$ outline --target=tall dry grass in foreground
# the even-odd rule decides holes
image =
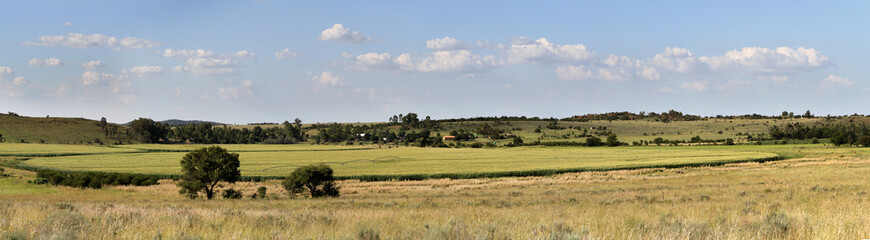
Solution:
[[[103,190],[84,190],[61,188],[58,193],[0,196],[0,236],[5,238],[46,239],[389,239],[851,239],[870,238],[870,160],[832,156],[826,158],[798,159],[760,164],[752,163],[703,168],[663,169],[566,174],[550,177],[388,182],[342,182],[344,195],[335,199],[287,198],[274,181],[262,183],[240,183],[233,186],[250,195],[257,186],[266,185],[275,199],[241,200],[184,200],[170,181],[153,187],[120,187]]]

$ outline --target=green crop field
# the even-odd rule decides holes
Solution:
[[[0,145],[0,156],[51,156],[74,155],[104,154],[142,151],[135,149],[115,148],[100,146],[74,145],[50,144],[36,144],[14,143],[4,143]]]
[[[332,166],[337,176],[352,177],[371,175],[385,176],[465,174],[485,176],[496,173],[550,170],[563,171],[581,171],[713,164],[775,158],[777,153],[752,150],[745,147],[722,147],[714,148],[692,147],[616,147],[612,148],[564,147],[530,147],[483,149],[461,148],[419,148],[413,147],[369,149],[363,148],[344,148],[337,146],[296,145],[225,145],[228,150],[240,153],[242,175],[248,176],[285,176],[299,166],[322,163]],[[179,163],[185,152],[137,152],[133,153],[112,153],[108,154],[34,158],[23,163],[29,166],[71,170],[163,174],[178,174],[180,170]],[[104,148],[109,150],[130,149],[188,150],[201,146],[177,145],[133,145],[114,148]]]

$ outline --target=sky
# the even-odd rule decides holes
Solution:
[[[304,122],[381,122],[396,114],[411,112],[437,119],[484,116],[533,116],[562,118],[580,114],[625,111],[663,112],[672,109],[701,116],[751,114],[777,115],[785,110],[803,114],[807,109],[818,115],[870,114],[870,96],[870,1],[588,1],[340,1],[1,1],[0,27],[0,112],[14,112],[26,116],[105,117],[111,122],[126,122],[141,117],[156,119],[194,119],[240,124],[300,119]]]

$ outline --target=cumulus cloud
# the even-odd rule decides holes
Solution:
[[[561,79],[566,81],[577,80],[588,80],[593,79],[607,81],[627,81],[637,79],[652,80],[656,80],[660,79],[660,75],[656,69],[642,61],[623,56],[609,55],[606,59],[592,64],[568,66],[561,66],[556,69],[557,76]]]
[[[132,37],[126,37],[119,40],[118,38],[101,34],[97,34],[87,35],[79,33],[70,33],[66,35],[42,36],[38,38],[38,41],[32,42],[28,41],[21,44],[28,46],[38,46],[47,47],[60,46],[72,48],[106,47],[109,47],[117,50],[122,49],[138,49],[159,47],[161,43],[157,41]]]
[[[230,87],[220,87],[218,90],[218,94],[221,99],[237,99],[240,97],[250,98],[253,94],[252,88],[253,86],[253,82],[249,80],[243,80],[238,86]]]
[[[384,69],[389,70],[396,69],[397,65],[393,63],[392,57],[390,53],[382,53],[370,52],[362,55],[354,56],[347,53],[342,54],[347,58],[355,62],[356,66],[363,69]]]
[[[201,49],[191,50],[185,50],[165,49],[162,53],[163,57],[186,59],[184,66],[176,66],[174,69],[179,72],[187,72],[199,75],[219,75],[232,74],[236,73],[238,69],[246,65],[238,61],[238,59],[254,59],[255,55],[247,50],[243,50],[233,53],[219,54],[209,51]]]
[[[83,64],[81,66],[87,70],[98,70],[104,68],[105,66],[102,62],[101,60],[94,60]]]
[[[853,82],[846,78],[837,75],[831,74],[829,76],[825,78],[822,82],[822,86],[824,87],[841,86],[852,86]]]
[[[67,21],[68,22],[64,22],[63,25],[66,26],[72,26],[73,24],[72,23]]]
[[[13,78],[14,78],[15,73],[12,68],[8,67],[0,67],[0,81],[9,80]]]
[[[701,61],[690,51],[684,48],[674,47],[668,47],[661,53],[656,55],[651,59],[649,60],[650,64],[665,72],[672,73],[686,74],[687,73],[700,73],[709,72],[709,68],[707,64]]]
[[[509,62],[514,63],[521,63],[525,62],[530,63],[569,63],[588,62],[594,60],[596,53],[588,49],[583,44],[567,45],[557,45],[552,43],[545,38],[540,38],[534,41],[526,38],[516,38],[511,41],[511,45],[506,49]]]
[[[123,74],[130,74],[139,77],[147,77],[152,76],[161,75],[165,73],[165,69],[163,67],[159,66],[139,66],[128,69],[121,70]]]
[[[274,53],[275,58],[278,59],[290,59],[299,56],[299,54],[295,52],[290,51],[288,48],[286,48],[281,51],[277,52]]]
[[[395,69],[412,72],[460,73],[476,73],[484,71],[494,67],[506,64],[492,55],[476,55],[467,50],[457,50],[455,51],[436,51],[429,54],[421,55],[413,55],[409,53],[405,53],[394,58],[388,53],[368,53],[357,56],[345,56],[355,62],[356,66],[365,69],[385,69],[390,70]]]
[[[233,53],[232,54],[233,57],[247,59],[256,59],[256,57],[253,53],[246,50],[240,50],[240,51]]]
[[[345,27],[341,24],[336,23],[331,27],[323,30],[318,38],[322,41],[331,41],[347,43],[355,44],[365,42],[371,39],[358,32]]]
[[[470,42],[467,42],[455,39],[448,36],[444,36],[446,37],[426,41],[426,46],[428,49],[439,50],[465,50],[473,48],[474,44]]]
[[[320,87],[331,87],[344,86],[344,79],[343,77],[328,71],[324,71],[319,75],[312,76],[312,80]]]
[[[45,66],[54,67],[63,66],[64,64],[62,61],[56,58],[52,58],[44,59],[33,58],[27,63],[31,66]]]
[[[24,95],[24,90],[23,92],[22,86],[26,84],[25,78],[21,77],[16,77],[14,72],[12,68],[8,67],[0,67],[0,94],[7,96],[20,96]]]
[[[724,56],[705,57],[701,57],[700,60],[708,65],[713,71],[721,71],[736,70],[757,73],[773,74],[782,73],[789,73],[825,67],[830,64],[829,58],[824,55],[820,52],[814,49],[801,47],[795,49],[783,46],[775,49],[771,49],[759,47],[745,47],[741,49],[729,51]]]

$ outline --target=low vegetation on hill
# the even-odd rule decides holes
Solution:
[[[71,144],[112,144],[129,143],[130,139],[127,134],[127,127],[118,124],[108,123],[104,120],[100,121],[91,120],[80,118],[40,117],[27,117],[12,113],[7,114],[0,114],[0,138],[3,142],[26,143],[48,143]]]

